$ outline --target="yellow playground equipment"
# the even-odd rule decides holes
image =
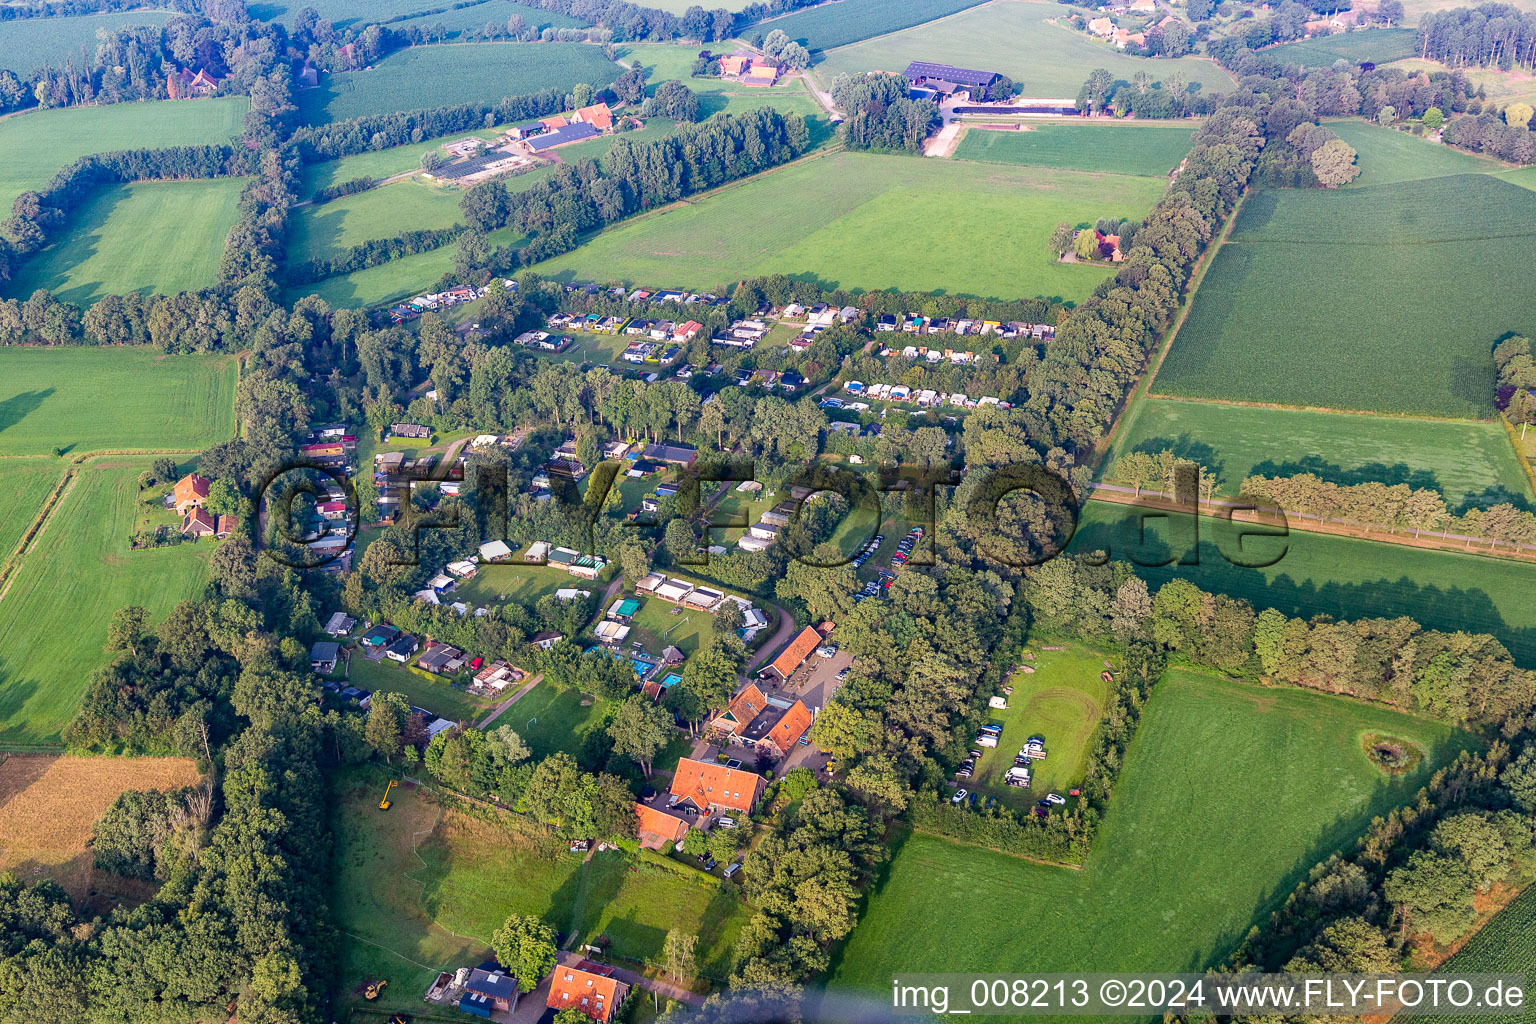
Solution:
[[[390,792],[397,783],[393,779],[388,782],[385,793],[379,804],[379,810],[388,810],[391,805],[389,797]]]

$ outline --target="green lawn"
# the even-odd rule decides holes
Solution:
[[[641,641],[651,655],[659,656],[666,646],[675,646],[688,655],[695,653],[703,640],[711,635],[713,616],[701,610],[691,610],[679,605],[673,605],[658,599],[641,597],[641,609],[631,621],[635,629],[630,639]]]
[[[934,23],[881,36],[827,51],[812,72],[826,86],[839,74],[878,70],[901,72],[911,61],[921,60],[996,71],[1011,77],[1028,97],[1074,98],[1091,70],[1102,67],[1118,78],[1130,81],[1138,71],[1145,71],[1161,81],[1177,70],[1208,92],[1230,92],[1234,83],[1229,75],[1210,60],[1188,57],[1173,60],[1130,57],[1082,32],[1049,23],[1051,19],[1064,17],[1070,12],[1060,5],[1038,0],[997,0]]]
[[[414,178],[354,194],[321,204],[311,204],[298,208],[290,218],[287,251],[289,261],[295,263],[334,256],[347,249],[371,240],[396,236],[410,231],[445,228],[464,222],[459,204],[464,192]]]
[[[1501,166],[1496,161],[1426,140],[1406,132],[1375,125],[1359,119],[1329,121],[1326,126],[1357,151],[1357,165],[1361,172],[1350,187],[1354,188],[1403,181],[1413,181],[1449,175],[1495,171]]]
[[[819,278],[826,287],[936,291],[992,297],[1054,296],[1081,301],[1108,273],[1108,268],[1057,263],[1047,255],[1046,241],[1057,222],[1089,223],[1101,216],[1143,216],[1165,189],[1160,179],[849,153],[797,162],[710,196],[627,221],[603,233],[576,250],[538,266],[537,271],[565,280],[621,280],[656,287],[711,288],[752,276],[779,272]],[[892,258],[892,244],[917,229],[924,234],[923,258]]]
[[[610,851],[594,856],[584,874],[581,896],[580,943],[596,943],[600,936],[606,939],[609,952],[632,961],[642,961],[660,954],[669,929],[697,936],[696,956],[700,974],[723,980],[729,974],[734,943],[750,914],[739,898],[705,876],[690,878],[644,863],[621,851]]]
[[[562,751],[579,759],[586,736],[606,728],[610,702],[574,688],[560,687],[546,681],[539,684],[496,720],[494,726],[509,725],[528,743],[534,759],[541,759],[556,751]]]
[[[965,133],[953,159],[982,161],[1154,177],[1169,174],[1184,159],[1192,145],[1194,127],[1184,124],[1122,122],[1106,124],[1034,124],[1024,131],[1002,131],[971,128]]]
[[[161,619],[177,602],[196,594],[216,543],[207,541],[148,551],[130,551],[129,536],[138,501],[137,478],[151,460],[112,458],[84,464],[14,575],[0,609],[0,742],[30,743],[55,741],[72,716],[93,672],[108,660],[102,649],[111,615],[125,605],[145,606],[152,622]]]
[[[96,55],[98,29],[111,32],[120,28],[140,26],[160,26],[174,16],[174,12],[166,10],[136,10],[132,11],[64,17],[37,17],[5,21],[4,31],[0,33],[0,68],[13,69],[24,81],[29,72],[46,64],[57,68],[73,58],[79,65],[82,51],[89,60]]]
[[[1109,548],[1113,557],[1137,563],[1137,572],[1155,588],[1176,575],[1208,590],[1247,599],[1257,608],[1273,607],[1293,616],[1331,615],[1343,619],[1408,616],[1430,628],[1492,634],[1505,644],[1521,665],[1536,666],[1536,608],[1528,598],[1536,584],[1536,566],[1514,561],[1295,531],[1285,540],[1250,537],[1239,546],[1239,535],[1254,529],[1210,517],[1199,518],[1199,551],[1190,540],[1195,520],[1186,515],[1148,514],[1145,543],[1138,536],[1138,509],[1091,500],[1084,506],[1079,529],[1069,548],[1077,553]],[[1229,562],[1222,552],[1248,565],[1279,558],[1266,568],[1246,568]],[[1198,564],[1155,565],[1176,557],[1181,563],[1197,556]]]
[[[484,716],[490,705],[450,686],[448,678],[408,668],[388,659],[377,662],[370,661],[359,649],[351,653],[347,679],[352,685],[372,691],[398,692],[404,695],[414,704],[442,717],[461,722],[473,722]]]
[[[64,471],[62,463],[49,459],[7,459],[0,463],[0,565],[4,564],[11,556],[23,533],[30,525]]]
[[[553,594],[556,590],[569,588],[587,590],[600,596],[602,584],[577,578],[553,565],[531,565],[521,562],[520,552],[515,552],[513,562],[498,564],[481,564],[475,578],[460,582],[453,595],[454,599],[478,606],[509,601],[533,608],[541,597]]]
[[[1217,254],[1153,386],[1156,393],[1343,409],[1475,418],[1492,416],[1493,345],[1507,333],[1536,333],[1536,306],[1528,301],[1524,253],[1536,238],[1536,194],[1488,175],[1466,174],[1343,190],[1268,190],[1248,197],[1231,238]],[[1401,289],[1410,283],[1424,301],[1409,301]]]
[[[232,356],[166,355],[146,347],[0,348],[0,455],[48,454],[57,446],[71,454],[108,449],[165,449],[198,450],[233,437],[235,426],[233,407],[237,367]]]
[[[1052,790],[1065,796],[1070,788],[1082,781],[1091,740],[1102,718],[1108,687],[1101,677],[1106,658],[1103,652],[1074,645],[1062,651],[1047,651],[1032,643],[1033,660],[1023,659],[1019,665],[1034,667],[1033,675],[1016,669],[1007,683],[1013,687],[1008,709],[989,709],[989,720],[1004,725],[1003,738],[997,747],[984,750],[971,780],[960,783],[970,789],[983,789],[1012,805],[1026,807]],[[1028,736],[1043,735],[1049,756],[1033,763],[1030,789],[1007,788],[1002,780]]]
[[[604,57],[600,47],[578,43],[478,43],[410,47],[390,55],[373,68],[325,76],[320,87],[297,94],[300,115],[309,123],[317,124],[361,116],[465,103],[495,103],[504,97],[527,94],[546,88],[567,90],[580,82],[602,87],[616,79],[621,69]]]
[[[1168,449],[1213,471],[1221,482],[1217,492],[1234,496],[1247,475],[1287,476],[1306,471],[1343,485],[1371,481],[1437,488],[1453,507],[1468,498],[1525,501],[1531,497],[1528,484],[1503,426],[1497,423],[1367,416],[1144,398],[1123,427],[1112,458],[1131,451],[1159,452]]]
[[[385,304],[424,293],[432,288],[443,275],[452,271],[456,246],[452,244],[401,258],[369,268],[328,278],[316,283],[286,290],[283,301],[291,302],[304,295],[318,295],[334,308],[359,308]],[[506,228],[485,235],[492,247],[518,243],[522,237],[514,229]]]
[[[104,295],[134,292],[168,294],[215,285],[226,239],[237,217],[237,206],[245,179],[221,178],[195,181],[149,181],[100,187],[74,212],[58,240],[22,264],[5,290],[10,297],[25,297],[41,287],[49,290],[62,300],[87,305]]]
[[[0,118],[0,151],[7,155],[0,163],[0,215],[9,216],[15,198],[23,191],[40,188],[55,173],[83,155],[117,150],[226,142],[241,131],[242,119],[249,106],[249,99],[243,96],[216,99],[127,103],[96,107],[80,107],[34,111]]]
[[[1286,64],[1297,64],[1308,68],[1331,67],[1338,59],[1354,64],[1368,62],[1380,64],[1411,56],[1417,52],[1416,31],[1406,28],[1374,28],[1369,30],[1340,33],[1288,43],[1263,50],[1264,55]]]
[[[1175,670],[1161,681],[1150,700],[1093,849],[1081,871],[1040,864],[919,834],[907,839],[848,944],[832,979],[833,988],[888,990],[891,974],[938,962],[951,972],[1082,971],[1084,964],[1109,965],[1120,971],[1198,971],[1222,959],[1254,923],[1283,899],[1313,864],[1352,843],[1374,817],[1408,800],[1432,772],[1474,741],[1448,728],[1348,701],[1293,689],[1265,689]],[[1363,753],[1360,736],[1368,730],[1402,735],[1426,748],[1426,758],[1411,774],[1393,780],[1379,771]],[[990,930],[985,941],[956,943],[950,929],[916,927],[919,922],[949,920],[960,906],[984,907],[986,916],[1013,926]]]

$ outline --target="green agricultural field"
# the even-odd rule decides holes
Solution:
[[[1083,32],[1052,24],[1050,20],[1067,16],[1067,8],[1039,0],[997,0],[930,24],[827,51],[812,73],[826,86],[839,74],[878,70],[900,72],[915,59],[998,71],[1021,85],[1023,96],[1074,98],[1091,70],[1101,67],[1128,81],[1140,70],[1161,81],[1177,70],[1206,92],[1232,90],[1234,80],[1211,60],[1189,57],[1172,60],[1131,57]],[[819,10],[833,11],[844,4],[836,4]]]
[[[1108,274],[1108,267],[1057,263],[1048,256],[1045,242],[1057,222],[1088,223],[1101,216],[1142,216],[1164,191],[1162,180],[861,154],[839,153],[796,163],[711,195],[634,219],[605,231],[577,250],[540,265],[539,272],[567,280],[621,280],[649,285],[706,289],[754,275],[780,272],[820,278],[829,287],[934,291],[1001,297],[1044,295],[1080,301]],[[924,259],[891,259],[892,245],[921,226],[939,226],[944,230],[924,230]]]
[[[766,32],[780,30],[813,50],[826,50],[925,24],[976,6],[984,0],[906,0],[898,5],[879,0],[841,0],[837,3],[821,5],[760,23],[755,30]]]
[[[123,27],[162,25],[174,16],[174,12],[159,10],[137,10],[133,11],[65,17],[31,18],[5,21],[0,37],[0,68],[12,69],[23,79],[34,69],[47,65],[58,67],[73,57],[78,65],[83,51],[88,61],[96,55],[98,29],[113,31]]]
[[[10,297],[25,297],[38,288],[49,289],[60,299],[85,306],[106,295],[133,292],[170,294],[214,285],[226,239],[237,218],[238,201],[245,179],[220,178],[207,180],[137,182],[99,188],[71,216],[59,239],[23,263],[5,290]]]
[[[301,92],[297,98],[301,115],[308,123],[316,124],[369,115],[465,103],[494,104],[503,97],[526,94],[545,88],[568,90],[580,82],[602,87],[617,78],[621,69],[604,57],[600,47],[576,43],[485,43],[411,47],[386,57],[373,69],[328,75],[319,88]]]
[[[1146,541],[1139,539],[1137,508],[1096,501],[1086,503],[1070,551],[1081,552],[1109,549],[1113,558],[1130,561],[1154,589],[1177,575],[1204,589],[1246,599],[1259,609],[1271,607],[1298,618],[1326,614],[1342,619],[1407,616],[1433,629],[1492,634],[1506,645],[1521,665],[1536,666],[1536,609],[1528,597],[1536,583],[1536,566],[1514,561],[1297,531],[1280,540],[1255,536],[1253,527],[1208,517],[1198,519],[1198,549],[1191,536],[1197,522],[1188,515],[1149,513],[1145,521]],[[1260,569],[1243,567],[1277,559],[1274,564]]]
[[[1155,393],[1341,409],[1477,418],[1492,416],[1492,347],[1504,334],[1536,332],[1536,307],[1527,300],[1524,262],[1517,256],[1536,240],[1536,194],[1487,175],[1452,176],[1347,190],[1273,190],[1254,193],[1243,206],[1231,240],[1220,248],[1202,283],[1189,314],[1152,386]],[[1408,282],[1424,290],[1430,304],[1391,300]]]
[[[139,496],[137,479],[151,459],[109,458],[84,464],[13,576],[0,606],[0,729],[0,743],[54,742],[73,715],[94,671],[109,660],[103,649],[109,620],[124,605],[141,605],[157,623],[178,601],[194,596],[207,571],[207,560],[216,545],[209,541],[147,551],[130,551],[129,537]]]
[[[25,190],[41,188],[53,174],[83,155],[125,149],[219,143],[239,134],[249,102],[245,96],[191,101],[159,101],[46,110],[10,115],[0,120],[0,151],[7,155],[0,163],[0,213],[8,217],[16,197]]]
[[[649,94],[663,81],[679,80],[698,95],[700,102],[700,117],[706,118],[720,112],[737,113],[769,106],[783,113],[798,113],[811,120],[812,140],[818,144],[832,134],[824,111],[805,87],[803,79],[788,79],[770,88],[755,88],[718,78],[696,78],[691,75],[692,65],[700,50],[697,46],[634,43],[621,46],[618,51],[618,61],[629,66],[639,65],[646,71]]]
[[[62,464],[55,460],[35,459],[7,459],[0,463],[0,566],[4,565],[14,552],[24,532],[31,524],[64,471]]]
[[[1409,799],[1433,771],[1475,742],[1440,725],[1298,689],[1266,689],[1176,670],[1159,682],[1148,704],[1093,849],[1081,871],[1049,866],[920,834],[905,841],[834,970],[832,987],[888,994],[891,975],[920,964],[939,963],[954,972],[1080,971],[1085,964],[1111,964],[1119,971],[1198,971],[1218,961],[1321,859],[1350,845],[1374,817]],[[1426,749],[1426,758],[1412,773],[1395,779],[1382,774],[1364,755],[1359,737],[1367,730],[1401,735]],[[993,930],[985,941],[956,943],[945,929],[911,927],[912,922],[946,920],[962,905],[984,905],[990,918],[1022,925]]]
[[[236,428],[233,406],[237,367],[233,357],[197,355],[166,356],[147,346],[55,349],[20,347],[0,348],[0,455],[50,454],[56,446],[76,455],[97,450],[150,449],[198,450],[232,437]]]
[[[1283,63],[1300,65],[1307,68],[1326,67],[1341,59],[1354,64],[1369,62],[1380,64],[1408,57],[1417,52],[1415,31],[1407,28],[1374,28],[1367,30],[1341,33],[1284,44],[1264,50],[1265,55]]]
[[[321,203],[299,207],[290,218],[286,254],[292,263],[331,257],[364,242],[417,230],[447,228],[463,222],[459,202],[463,191],[419,180],[405,180]]]
[[[1007,696],[1008,709],[989,709],[989,720],[1004,725],[1003,737],[996,748],[984,749],[971,780],[961,783],[971,789],[983,789],[1011,805],[1025,808],[1052,790],[1064,795],[1083,778],[1091,740],[1102,717],[1108,687],[1101,677],[1105,661],[1103,652],[1074,645],[1067,650],[1046,651],[1032,644],[1033,660],[1024,659],[1007,680],[1014,692]],[[1002,780],[1028,736],[1039,734],[1045,738],[1048,756],[1033,763],[1030,789],[1006,787]],[[1032,673],[1023,671],[1024,665],[1036,670]]]
[[[1132,418],[1123,428],[1112,458],[1131,451],[1159,452],[1166,449],[1200,464],[1219,478],[1218,494],[1235,495],[1246,475],[1287,476],[1306,471],[1339,484],[1377,482],[1435,488],[1453,507],[1469,499],[1492,505],[1504,500],[1527,501],[1533,496],[1504,428],[1497,423],[1381,417],[1147,398],[1138,404]]]
[[[699,936],[695,954],[700,974],[722,980],[729,976],[734,943],[750,914],[739,898],[720,885],[719,880],[699,872],[693,879],[647,863],[623,852],[613,850],[595,855],[585,869],[578,895],[581,911],[579,944],[595,943],[603,936],[611,953],[637,963],[660,955],[667,932],[674,929]]]
[[[1179,124],[1127,122],[1113,125],[1040,123],[1024,131],[1003,131],[972,128],[967,131],[954,154],[954,159],[1025,165],[1151,177],[1166,175],[1179,165],[1191,148],[1194,128]]]
[[[385,304],[423,293],[453,269],[454,245],[450,245],[393,260],[377,266],[330,278],[284,292],[284,301],[289,303],[305,295],[317,295],[334,308],[359,308]],[[492,246],[515,244],[523,238],[514,229],[500,229],[485,236]]]
[[[1536,167],[1527,167],[1514,170],[1501,172],[1497,175],[1502,179],[1536,192]]]
[[[1351,188],[1459,174],[1497,171],[1501,165],[1490,159],[1419,138],[1409,133],[1371,124],[1359,119],[1331,121],[1326,125],[1358,152],[1357,164],[1361,173],[1352,184]]]
[[[466,31],[479,32],[489,23],[504,31],[510,18],[515,15],[523,18],[525,25],[535,28],[587,28],[587,23],[573,17],[508,0],[488,0],[471,6],[391,20],[389,24],[393,30],[404,31],[413,27],[434,31],[440,28],[446,30],[448,39],[457,39]],[[435,0],[414,0],[415,6],[428,10],[443,5]]]
[[[1441,968],[1444,973],[1488,973],[1529,975],[1536,972],[1536,944],[1532,944],[1531,937],[1536,931],[1536,885],[1531,885],[1511,904],[1501,911],[1478,932]],[[1441,1017],[1448,1024],[1514,1024],[1531,1019],[1528,1008],[1524,1013],[1501,1016],[1467,1015]]]

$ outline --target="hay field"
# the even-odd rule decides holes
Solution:
[[[954,154],[954,159],[1035,166],[1151,177],[1170,174],[1190,151],[1195,129],[1187,124],[1121,122],[1102,124],[1038,123],[1023,131],[1002,131],[971,128],[966,132]]]
[[[122,792],[130,790],[171,790],[199,783],[200,775],[193,760],[182,758],[126,758],[12,755],[0,762],[0,870],[14,871],[27,883],[46,875],[62,885],[77,902],[87,897],[92,888],[94,869],[87,845],[95,822]]]
[[[410,179],[360,192],[321,204],[311,204],[298,208],[290,218],[286,249],[288,261],[295,264],[313,259],[333,257],[347,249],[365,242],[419,230],[448,228],[463,221],[459,204],[464,191],[430,183],[420,179]]]

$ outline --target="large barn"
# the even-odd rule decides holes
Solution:
[[[912,87],[932,90],[946,96],[961,94],[973,101],[985,99],[989,88],[1003,77],[999,73],[925,62],[913,61],[906,70],[905,76]]]

